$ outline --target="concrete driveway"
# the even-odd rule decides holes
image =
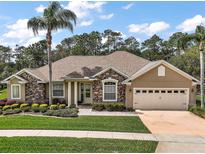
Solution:
[[[153,134],[171,134],[186,135],[197,136],[195,135],[205,136],[205,119],[203,119],[187,111],[142,111],[142,114],[139,114],[140,117],[143,122]]]

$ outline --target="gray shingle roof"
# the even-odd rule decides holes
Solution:
[[[90,77],[103,70],[109,67],[112,67],[117,69],[123,73],[129,76],[133,75],[135,73],[151,61],[147,60],[130,53],[123,51],[117,51],[113,53],[108,55],[102,56],[69,56],[65,58],[61,59],[57,61],[52,64],[53,76],[53,81],[63,80],[62,79],[62,77],[69,77],[73,78],[78,77]],[[46,81],[48,81],[48,65],[44,66],[36,69],[28,70],[32,72],[32,73]]]

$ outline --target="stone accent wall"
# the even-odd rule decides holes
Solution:
[[[25,100],[28,101],[41,101],[45,99],[46,97],[46,85],[42,83],[38,83],[36,82],[40,80],[36,78],[25,72],[20,75],[18,76],[20,76],[29,82],[27,84],[26,82],[25,89]]]
[[[117,93],[118,91],[117,98],[117,102],[125,102],[125,95],[126,85],[122,84],[122,83],[126,78],[127,80],[127,78],[123,76],[111,69],[103,73],[96,77],[98,79],[93,82],[93,102],[103,102],[103,87],[102,80],[110,78],[118,80],[118,85],[117,89],[118,87]]]

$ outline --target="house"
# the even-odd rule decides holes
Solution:
[[[58,98],[65,99],[68,105],[72,103],[78,105],[83,103],[114,102],[124,102],[127,107],[138,109],[161,109],[186,110],[188,106],[195,103],[196,87],[198,80],[165,61],[162,60],[151,62],[135,55],[124,51],[116,51],[116,52],[103,56],[70,56],[57,61],[53,63],[53,85],[52,98]],[[3,83],[7,83],[8,93],[9,99],[32,101],[38,101],[48,99],[48,65],[35,69],[24,69],[3,80]]]

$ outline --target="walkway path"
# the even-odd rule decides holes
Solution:
[[[81,109],[80,107],[79,111],[79,115],[82,116],[136,116],[138,115],[134,112],[116,112],[102,111],[92,111],[92,109]]]

